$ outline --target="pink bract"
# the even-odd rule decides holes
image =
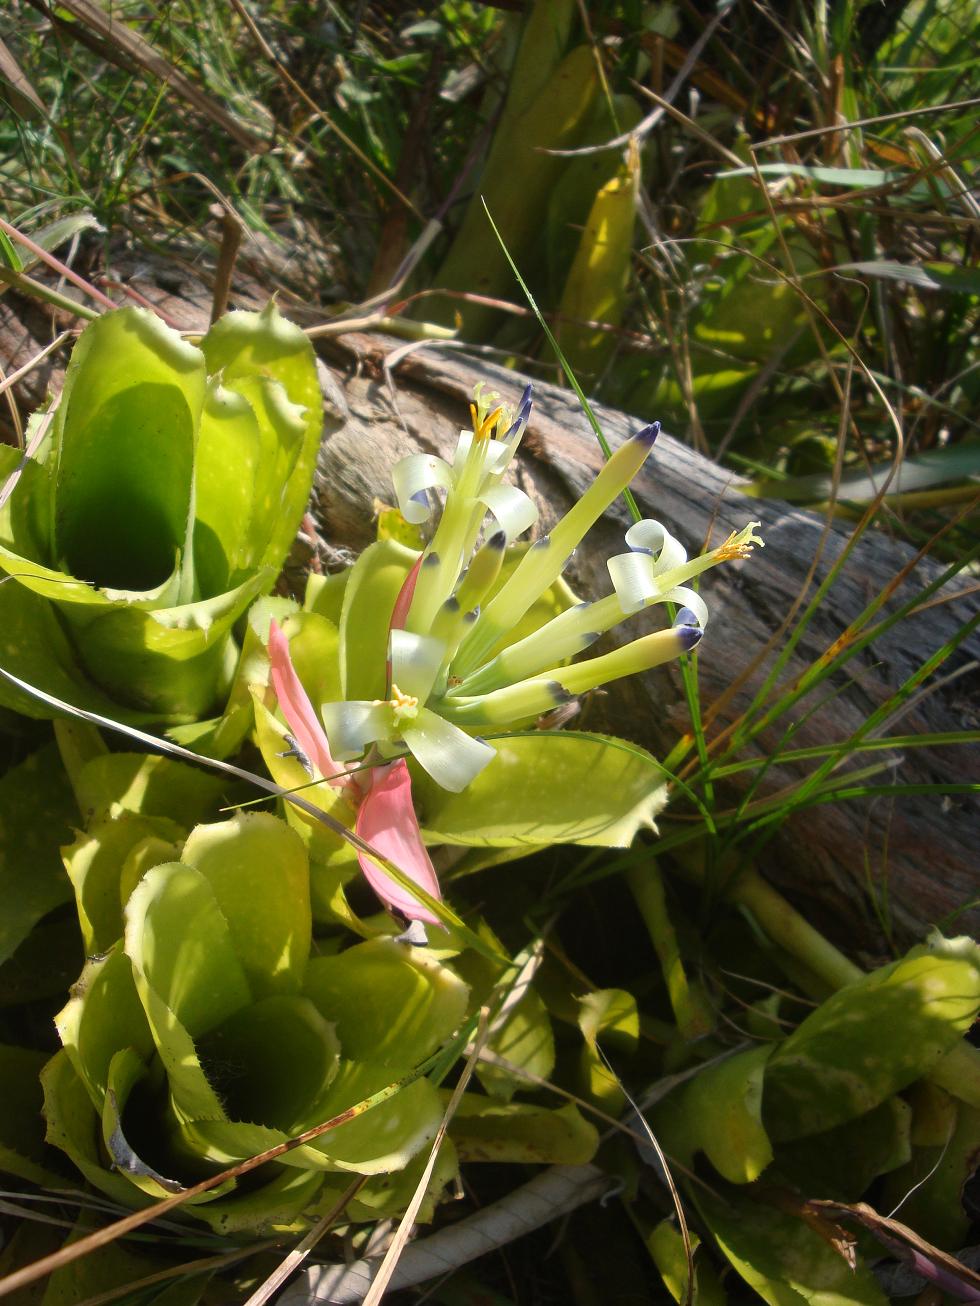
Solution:
[[[410,776],[405,761],[401,759],[372,771],[372,785],[359,807],[356,825],[356,833],[412,879],[433,898],[441,901],[441,892],[435,871],[423,842],[413,802]],[[437,925],[442,923],[426,906],[395,882],[363,853],[359,853],[359,865],[371,887],[386,906],[406,918]]]

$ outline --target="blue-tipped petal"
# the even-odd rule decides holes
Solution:
[[[674,629],[678,637],[683,652],[688,653],[692,651],[701,640],[703,632],[699,626],[689,625],[675,625]]]
[[[656,441],[661,431],[661,423],[658,421],[654,421],[637,432],[633,438],[639,442],[644,443],[651,448]]]
[[[674,627],[685,626],[701,627],[697,614],[688,607],[683,607],[678,612],[672,624]]]

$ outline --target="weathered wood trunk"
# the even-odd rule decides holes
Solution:
[[[792,816],[758,854],[756,864],[831,936],[876,958],[886,944],[878,916],[882,914],[900,943],[957,914],[953,929],[980,932],[978,855],[978,802],[974,796],[883,796],[809,807]],[[665,433],[633,489],[644,514],[662,519],[692,553],[758,517],[767,546],[748,561],[711,572],[703,585],[712,620],[699,651],[700,700],[712,738],[739,718],[789,638],[800,593],[808,599],[847,545],[849,529],[780,502],[745,498],[737,479]],[[450,349],[418,349],[401,358],[389,384],[383,360],[399,343],[379,336],[348,335],[325,342],[326,424],[314,512],[327,549],[358,550],[373,538],[374,500],[391,501],[390,465],[397,457],[420,449],[448,455],[467,414],[472,387],[481,378],[506,397],[518,395],[522,376]],[[949,591],[883,635],[766,731],[741,756],[762,759],[781,746],[824,746],[847,740],[921,664],[980,611],[978,596]],[[573,394],[552,385],[538,384],[532,421],[517,462],[516,481],[536,500],[545,530],[589,484],[603,456]],[[848,625],[914,558],[913,550],[880,531],[863,536],[789,657],[777,683],[789,687],[842,636]],[[678,667],[618,683],[588,705],[586,725],[614,730],[665,756],[689,724]],[[977,725],[977,643],[962,646],[878,733],[905,735],[963,730]],[[836,775],[884,758],[892,764],[876,783],[928,784],[980,780],[978,750],[946,747],[867,753],[842,763]],[[584,596],[609,592],[606,559],[622,549],[628,518],[621,500],[591,532],[569,566],[568,579]],[[0,303],[0,361],[7,372],[29,359],[46,336],[46,313],[9,298]],[[199,296],[174,295],[138,285],[179,326],[202,329],[208,314]],[[753,798],[759,800],[799,781],[817,762],[772,766]],[[892,611],[940,573],[936,564],[924,559],[910,573],[883,610]],[[60,380],[57,367],[46,362],[18,388],[24,410]],[[718,791],[718,808],[729,811],[744,797],[756,773],[750,769],[727,779]],[[599,406],[596,413],[614,447],[640,424],[633,418]]]

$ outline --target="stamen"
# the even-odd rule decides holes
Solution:
[[[391,688],[391,697],[389,701],[396,725],[400,725],[404,720],[413,720],[418,716],[419,706],[419,699],[413,695],[402,693],[394,683]]]

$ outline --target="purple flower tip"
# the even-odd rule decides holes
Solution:
[[[658,420],[642,428],[634,437],[636,440],[646,444],[650,447],[656,442],[661,430],[661,424]]]
[[[690,626],[701,627],[696,615],[689,607],[682,607],[678,612],[672,624],[674,627],[683,626]]]
[[[701,640],[703,632],[699,626],[685,624],[674,627],[680,643],[682,652],[688,653],[692,651]]]
[[[506,533],[502,530],[498,530],[491,535],[487,541],[487,547],[496,550],[503,550],[506,546],[507,540]]]

